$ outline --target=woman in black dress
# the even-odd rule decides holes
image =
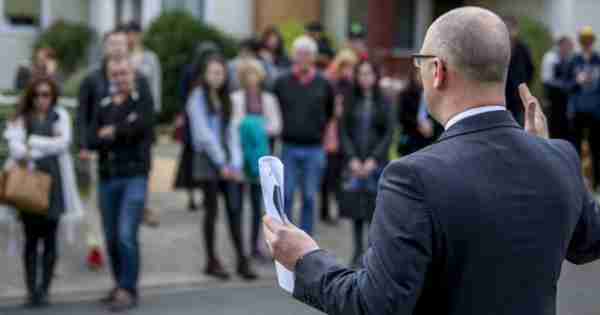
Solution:
[[[395,117],[391,113],[392,108],[384,97],[379,87],[379,72],[376,66],[368,61],[363,61],[355,67],[354,83],[354,90],[346,107],[340,125],[340,137],[345,159],[345,169],[343,173],[339,199],[341,215],[354,220],[354,254],[352,260],[353,265],[359,265],[359,259],[364,249],[364,228],[371,220],[374,209],[378,178],[383,168],[387,164],[390,146],[394,132],[394,123]]]

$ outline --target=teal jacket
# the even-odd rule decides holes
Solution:
[[[270,154],[269,139],[265,127],[265,118],[260,115],[256,115],[248,114],[241,122],[239,127],[240,139],[243,155],[243,166],[246,177],[251,182],[257,182],[259,178],[259,171],[258,160],[262,157]]]

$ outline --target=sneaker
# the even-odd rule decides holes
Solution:
[[[135,297],[129,292],[123,289],[117,289],[114,295],[113,301],[110,303],[109,308],[110,311],[115,313],[122,312],[135,308],[137,305],[137,301]]]

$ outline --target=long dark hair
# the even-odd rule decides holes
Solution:
[[[381,77],[381,71],[379,67],[373,62],[368,60],[363,60],[358,63],[354,68],[354,74],[353,83],[354,87],[352,95],[353,103],[357,102],[361,100],[365,97],[364,92],[359,82],[359,74],[360,70],[363,65],[369,65],[374,73],[375,75],[375,81],[371,90],[374,103],[377,107],[384,101],[383,96],[380,85]]]
[[[47,84],[50,88],[51,94],[51,108],[54,108],[56,106],[60,92],[57,83],[50,77],[45,76],[43,77],[38,77],[34,78],[27,86],[21,98],[20,103],[17,108],[16,114],[13,118],[22,117],[28,119],[31,115],[35,108],[35,103],[36,91],[39,86],[43,84]]]
[[[274,26],[270,26],[262,33],[261,40],[262,46],[265,47],[267,46],[267,42],[269,38],[273,35],[275,35],[278,39],[278,44],[274,52],[276,59],[285,58],[287,58],[286,55],[284,44],[284,40],[282,35],[278,28]]]
[[[202,70],[199,78],[197,86],[200,86],[204,91],[205,99],[208,105],[209,112],[214,113],[218,112],[216,106],[212,101],[209,94],[210,86],[206,80],[206,74],[210,64],[217,63],[221,65],[225,73],[225,80],[223,85],[218,89],[217,93],[221,103],[221,112],[223,115],[224,119],[227,123],[230,121],[232,110],[232,106],[229,91],[229,78],[227,65],[223,57],[217,55],[213,55],[208,57],[202,66]]]

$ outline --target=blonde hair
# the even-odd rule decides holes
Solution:
[[[315,40],[310,37],[306,35],[303,35],[295,39],[292,45],[292,52],[294,55],[297,51],[301,49],[306,50],[315,55],[318,53],[318,46]]]
[[[339,52],[329,66],[326,72],[330,76],[336,77],[336,76],[340,75],[340,71],[342,70],[343,66],[348,66],[353,67],[359,62],[359,58],[353,50],[349,49],[344,49]]]
[[[237,67],[239,80],[242,87],[245,88],[247,87],[247,78],[250,73],[255,73],[258,77],[260,82],[264,81],[266,77],[266,72],[264,66],[260,62],[260,61],[254,58],[250,58],[242,61]]]

